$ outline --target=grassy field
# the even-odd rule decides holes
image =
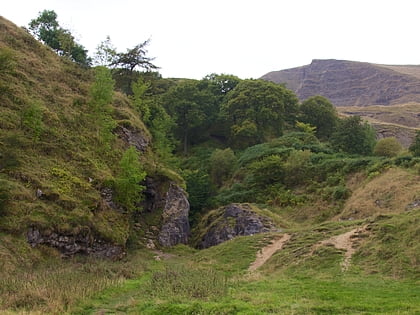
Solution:
[[[220,260],[214,263],[216,268],[194,264],[208,254],[212,258],[214,253],[204,251],[181,259],[171,259],[157,263],[138,279],[127,281],[112,289],[106,290],[88,302],[73,310],[71,314],[415,314],[420,312],[420,291],[417,283],[413,280],[392,279],[378,275],[368,275],[356,269],[343,273],[337,268],[342,255],[333,249],[322,252],[322,265],[318,258],[298,267],[291,267],[284,270],[269,272],[265,271],[252,273],[239,269],[240,262],[230,264],[226,262],[226,257],[221,256]],[[165,281],[156,283],[156,279],[165,274]],[[222,266],[225,270],[224,274],[217,270]],[[233,248],[241,244],[231,244]]]

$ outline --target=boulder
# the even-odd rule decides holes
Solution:
[[[274,223],[267,217],[260,215],[253,211],[250,205],[246,204],[230,204],[226,206],[210,212],[207,216],[205,216],[200,224],[203,228],[199,236],[195,246],[202,249],[217,245],[238,236],[251,235],[275,230]]]

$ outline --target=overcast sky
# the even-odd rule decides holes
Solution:
[[[0,15],[20,26],[27,26],[30,20],[37,17],[39,12],[45,9],[56,11],[61,26],[70,30],[80,43],[93,54],[98,44],[109,35],[114,45],[122,52],[151,37],[149,56],[156,58],[154,63],[161,68],[160,73],[165,77],[201,78],[210,73],[234,74],[242,78],[258,78],[268,72],[309,64],[312,59],[340,59],[387,64],[420,64],[420,1],[415,0],[207,0],[10,0],[3,0],[0,7]]]

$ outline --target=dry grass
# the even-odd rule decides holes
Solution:
[[[366,218],[381,213],[402,213],[410,203],[420,198],[420,176],[411,173],[405,170],[397,168],[391,168],[384,173],[361,185],[353,191],[352,195],[346,202],[343,210],[337,218],[342,219],[347,219],[351,218],[356,219]]]

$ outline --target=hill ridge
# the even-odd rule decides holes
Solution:
[[[400,65],[383,65],[365,62],[331,59],[315,59],[308,65],[277,71],[273,71],[266,74],[260,78],[277,83],[285,83],[287,87],[294,91],[298,96],[302,100],[315,95],[321,95],[327,97],[337,106],[393,105],[410,102],[420,102],[420,66]]]

